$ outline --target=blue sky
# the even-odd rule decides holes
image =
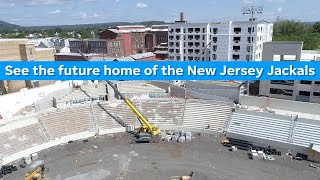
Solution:
[[[178,19],[181,11],[185,12],[186,19],[190,22],[206,22],[236,20],[244,20],[249,18],[241,14],[241,7],[251,5],[264,5],[264,14],[257,18],[271,21],[275,20],[278,16],[288,19],[294,19],[304,21],[320,21],[319,12],[320,0],[228,0],[0,0],[0,19],[11,23],[28,26],[39,25],[53,25],[72,24],[99,23],[121,21],[126,21],[133,22],[151,20],[162,20],[168,22],[172,22]]]

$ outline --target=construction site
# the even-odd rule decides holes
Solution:
[[[0,121],[0,152],[1,178],[6,179],[68,179],[130,179],[134,180],[153,179],[231,179],[311,179],[319,179],[320,175],[319,167],[320,121],[319,104],[308,103],[243,95],[242,82],[202,81],[171,82],[157,81],[61,81],[47,87],[26,90],[1,97],[1,115],[4,119]]]

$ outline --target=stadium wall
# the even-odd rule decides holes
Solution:
[[[83,81],[58,81],[54,84],[43,87],[36,88],[30,89],[22,89],[18,92],[0,96],[0,114],[4,119],[9,118],[11,117],[21,109],[25,107],[33,105],[35,102],[49,95],[49,94],[64,88],[72,87],[72,83],[83,84]]]
[[[241,97],[240,95],[240,104],[250,106],[262,107],[263,108],[268,107],[272,109],[276,109],[288,111],[305,113],[310,114],[316,114],[320,115],[320,104],[311,103],[305,102],[294,101],[278,99],[263,97],[259,97],[242,95]]]

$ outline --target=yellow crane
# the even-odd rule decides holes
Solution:
[[[43,178],[43,174],[44,176],[45,169],[44,165],[41,165],[39,166],[32,171],[26,174],[25,176],[25,180],[42,180]]]
[[[106,80],[106,81],[114,90],[114,91],[118,93],[118,94],[131,109],[138,117],[140,121],[141,125],[139,135],[138,133],[139,139],[140,140],[149,142],[154,140],[158,140],[158,135],[159,135],[161,131],[160,128],[152,126],[148,121],[138,110],[132,103],[129,99],[128,99],[115,87],[111,81]],[[82,53],[80,49],[78,49],[79,54],[87,61],[89,61],[89,59]],[[116,59],[113,61],[117,61]],[[142,120],[142,124],[141,122]]]
[[[141,121],[142,121],[139,134],[140,133],[139,137],[142,138],[149,138],[147,137],[148,135],[146,134],[150,134],[153,137],[155,137],[160,134],[160,128],[152,126],[149,122],[139,111],[132,103],[129,99],[128,99],[115,87],[113,83],[107,80],[106,82],[111,86],[114,90],[124,101],[138,117],[141,123]]]

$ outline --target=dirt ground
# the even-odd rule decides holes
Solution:
[[[242,151],[232,152],[227,148],[219,144],[219,138],[211,135],[195,135],[191,142],[180,143],[176,142],[162,142],[155,144],[131,144],[133,138],[128,133],[110,135],[89,139],[89,142],[78,141],[45,150],[39,153],[39,159],[44,161],[48,171],[45,175],[45,179],[52,180],[115,180],[119,179],[128,180],[174,180],[183,175],[187,175],[194,171],[193,180],[296,180],[320,180],[320,170],[309,167],[310,162],[304,161],[291,161],[283,155],[282,157],[276,156],[276,161],[252,160],[249,159],[246,151]],[[3,178],[5,180],[15,180],[22,179],[27,170],[19,168],[16,172]]]

